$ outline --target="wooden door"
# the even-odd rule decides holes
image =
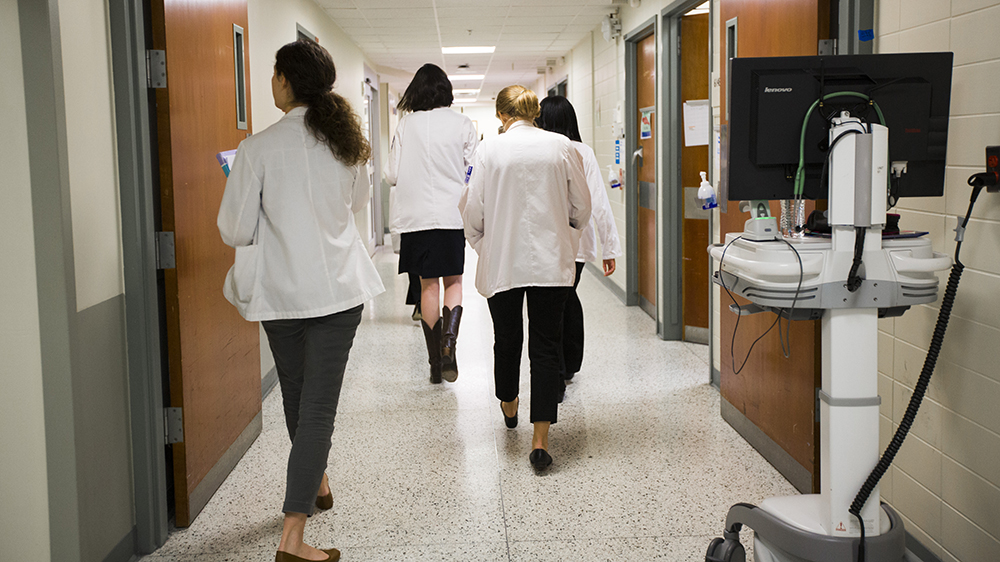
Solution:
[[[684,201],[682,265],[683,340],[708,344],[710,336],[708,331],[709,257],[705,249],[709,244],[709,228],[708,219],[710,212],[701,208],[701,201],[697,199],[697,191],[701,181],[700,172],[709,172],[709,145],[686,146],[681,147],[681,186],[685,190]],[[709,96],[709,14],[683,16],[680,21],[681,45],[680,49],[681,95],[682,103],[694,100],[702,100],[707,104]]]
[[[637,42],[636,72],[637,88],[636,92],[638,113],[637,118],[637,129],[633,132],[637,139],[636,146],[642,148],[643,157],[637,162],[638,194],[638,287],[640,307],[656,319],[656,265],[657,261],[656,246],[656,149],[655,145],[656,69],[656,33]]]
[[[249,76],[237,74],[234,23],[243,31],[243,69],[249,69],[246,0],[151,0],[153,46],[166,52],[167,87],[156,90],[157,131],[162,228],[175,234],[176,267],[165,271],[164,287],[169,361],[169,407],[182,409],[183,441],[172,445],[175,520],[178,527],[188,527],[259,432],[261,403],[259,338],[257,324],[244,321],[222,295],[223,280],[234,261],[234,251],[222,242],[215,223],[226,180],[214,154],[234,148],[249,132],[249,111],[244,112],[245,128],[238,128],[236,76],[243,79],[245,108],[249,108]]]
[[[727,309],[732,302],[723,291],[720,318],[721,350],[720,380],[723,416],[802,492],[819,491],[819,466],[818,427],[815,416],[815,390],[820,384],[820,321],[793,323],[790,330],[791,352],[789,359],[784,357],[776,329],[755,345],[742,371],[736,375],[732,364],[738,369],[754,340],[768,329],[775,317],[769,313],[742,317],[732,345],[736,316]],[[817,55],[818,41],[829,37],[829,0],[721,0],[719,20],[723,26],[736,19],[736,56],[748,57]],[[721,233],[741,232],[748,215],[738,210],[738,202],[730,201],[727,213],[721,213]],[[719,66],[722,76],[721,101],[723,125],[727,122],[726,60],[728,33],[723,27]],[[778,202],[772,202],[772,215],[778,211]],[[736,296],[740,305],[748,302]]]

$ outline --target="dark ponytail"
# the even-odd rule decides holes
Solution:
[[[307,105],[305,121],[307,127],[317,139],[327,145],[337,159],[348,165],[356,165],[367,161],[371,154],[371,147],[363,133],[360,119],[346,99],[332,90],[336,77],[336,71],[332,58],[323,47],[311,41],[301,40],[283,46],[276,54],[275,72],[289,81],[295,101]]]

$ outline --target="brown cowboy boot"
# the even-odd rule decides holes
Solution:
[[[441,349],[442,319],[439,318],[432,329],[424,320],[420,320],[423,330],[426,344],[428,352],[430,369],[430,382],[434,384],[439,384],[442,380],[441,355]]]
[[[458,305],[451,309],[444,307],[442,313],[443,325],[441,339],[441,349],[440,353],[441,361],[441,375],[443,379],[449,382],[456,382],[458,375],[458,371],[456,355],[456,351],[457,339],[462,312],[462,306]]]

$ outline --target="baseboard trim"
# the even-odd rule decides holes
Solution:
[[[724,398],[720,400],[722,418],[728,423],[784,477],[801,493],[812,493],[812,475],[741,412]]]
[[[655,320],[657,316],[656,306],[643,296],[640,294],[638,306],[648,315]],[[658,322],[658,333],[661,334],[663,333],[662,328],[662,323]]]
[[[910,562],[942,562],[942,559],[932,552],[925,546],[913,535],[909,531],[905,531],[905,539],[906,551],[909,556],[906,560]]]
[[[720,389],[721,377],[721,372],[712,366],[711,370],[710,381],[711,385],[715,387],[716,389]]]
[[[278,379],[276,371],[276,367],[272,367],[262,379],[261,389],[262,387],[262,402],[268,396],[278,383]]]
[[[627,299],[625,290],[609,278],[604,276],[603,271],[593,263],[587,262],[585,265],[585,269],[591,273],[621,301],[622,303],[627,305]]]
[[[708,328],[691,326],[684,326],[684,341],[706,345],[709,343],[710,335]]]
[[[192,522],[207,504],[261,432],[262,428],[262,413],[258,412],[254,419],[247,425],[240,435],[192,492],[189,499],[189,510]]]
[[[137,530],[134,525],[126,535],[104,558],[102,562],[132,562],[138,560],[139,556],[136,554],[137,548]]]

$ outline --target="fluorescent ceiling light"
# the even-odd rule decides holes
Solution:
[[[455,104],[472,104],[477,103],[477,99],[475,98],[465,98],[461,99],[456,99],[452,102]]]
[[[448,79],[453,82],[458,81],[479,81],[484,79],[485,75],[481,74],[462,74],[460,75],[448,75]]]
[[[442,54],[489,54],[494,52],[496,47],[494,46],[466,46],[464,47],[441,47]]]
[[[460,95],[476,95],[481,91],[478,89],[453,89],[453,94]]]

